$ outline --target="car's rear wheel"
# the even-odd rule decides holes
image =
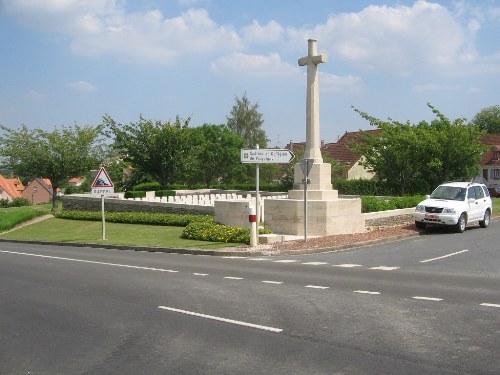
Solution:
[[[489,212],[489,208],[487,211],[486,209],[483,220],[479,221],[479,224],[481,228],[485,228],[489,226],[491,215],[490,210]]]
[[[465,231],[467,224],[467,217],[465,213],[462,213],[459,218],[457,223],[455,226],[455,230],[460,233],[462,233]]]
[[[416,228],[421,229],[425,229],[426,227],[426,223],[417,221],[415,221]]]

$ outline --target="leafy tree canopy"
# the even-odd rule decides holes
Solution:
[[[175,122],[146,119],[140,116],[139,122],[122,125],[115,122],[109,115],[104,115],[103,124],[107,129],[108,136],[113,137],[115,142],[114,146],[125,162],[151,176],[161,184],[163,188],[168,188],[169,184],[182,176],[188,168],[190,157],[189,153],[190,147],[189,133],[187,129],[191,118],[183,119],[177,116]]]
[[[481,137],[484,133],[475,125],[469,124],[463,119],[450,120],[428,103],[428,105],[437,118],[430,123],[423,121],[415,125],[390,120],[384,121],[371,116],[357,109],[353,109],[362,117],[383,131],[375,133],[365,133],[362,142],[350,145],[351,149],[364,157],[361,162],[369,171],[373,172],[391,188],[403,195],[407,193],[421,193],[428,192],[444,181],[457,180],[468,180],[478,174],[480,158],[486,148],[481,142]]]
[[[500,133],[500,105],[497,105],[489,107],[484,108],[476,114],[472,121],[473,124],[477,125],[481,129],[489,133]]]
[[[236,101],[227,119],[227,127],[233,132],[237,134],[245,140],[244,148],[254,148],[258,145],[262,148],[267,147],[268,140],[265,131],[261,128],[264,121],[262,114],[258,111],[259,107],[258,103],[252,104],[248,98],[246,93],[244,93],[241,99],[236,96]]]
[[[64,182],[74,177],[83,175],[93,168],[97,167],[104,158],[105,147],[99,138],[102,128],[98,126],[80,126],[76,124],[72,126],[57,128],[51,132],[40,129],[29,130],[24,124],[17,131],[0,125],[3,134],[0,138],[0,155],[5,157],[7,167],[15,174],[32,178],[41,177],[50,179],[54,193],[53,198],[53,212],[57,209],[56,191],[63,186]]]

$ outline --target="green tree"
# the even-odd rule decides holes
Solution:
[[[6,158],[6,164],[15,174],[23,176],[49,178],[52,184],[53,196],[53,212],[57,210],[57,190],[64,186],[65,182],[71,178],[86,174],[92,168],[97,167],[104,158],[104,146],[100,140],[101,126],[80,126],[76,125],[48,131],[38,129],[30,130],[24,124],[17,131],[0,125],[3,134],[0,138],[0,154]]]
[[[176,118],[175,122],[145,119],[141,115],[138,123],[118,124],[108,115],[104,115],[103,124],[108,130],[108,135],[114,138],[114,147],[124,161],[133,167],[151,176],[159,182],[163,188],[168,188],[171,183],[183,176],[189,165],[190,157],[190,148],[188,127],[191,118],[186,119]]]
[[[236,96],[236,101],[227,119],[227,127],[233,132],[237,134],[244,139],[244,148],[253,148],[258,145],[262,148],[266,148],[268,141],[265,131],[261,128],[264,121],[263,116],[258,110],[260,106],[256,103],[252,105],[245,92],[241,99]]]
[[[481,129],[489,133],[500,133],[500,105],[497,105],[489,107],[484,108],[476,114],[472,121],[473,124],[477,125]]]
[[[243,146],[244,142],[242,138],[232,132],[224,125],[204,124],[203,126],[191,129],[192,134],[191,139],[194,161],[190,180],[195,182],[202,181],[207,188],[220,179],[224,182],[230,182],[239,177],[243,172],[243,167],[240,161],[240,151]]]
[[[416,125],[394,121],[382,121],[356,109],[353,109],[372,125],[382,130],[378,133],[365,133],[362,142],[349,146],[356,152],[364,157],[361,163],[370,171],[375,173],[379,179],[385,182],[388,187],[393,189],[403,195],[407,193],[420,193],[427,192],[440,183],[449,180],[466,180],[478,175],[481,154],[486,148],[481,143],[482,133],[478,126],[466,124],[465,119],[450,120],[432,106],[428,104],[437,118],[430,123],[423,121]]]

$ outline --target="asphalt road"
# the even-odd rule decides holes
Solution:
[[[326,254],[282,257],[220,257],[140,252],[0,242],[0,374],[348,374],[500,374],[500,245],[498,241],[499,222],[493,222],[488,229],[471,229],[462,234],[439,230],[419,237],[382,245]]]

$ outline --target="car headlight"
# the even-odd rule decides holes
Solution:
[[[457,211],[453,208],[444,208],[442,212],[445,213],[451,214],[455,214],[456,212]]]
[[[415,209],[416,212],[425,212],[425,206],[423,205],[417,205]]]

